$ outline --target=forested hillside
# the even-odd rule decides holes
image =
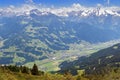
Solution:
[[[105,73],[103,72],[105,71],[101,71],[105,69],[106,72],[108,69],[108,72],[110,68],[115,68],[113,67],[119,68],[120,66],[120,44],[117,44],[113,46],[99,51],[88,56],[85,56],[78,58],[79,59],[71,62],[66,61],[64,62],[60,65],[61,69],[61,73],[63,70],[63,72],[65,71],[69,71],[74,74],[78,73],[77,72],[77,70],[85,70],[86,73],[90,74],[94,74],[99,73],[97,74],[102,74],[102,72]]]

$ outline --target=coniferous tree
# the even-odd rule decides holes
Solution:
[[[31,72],[32,75],[39,75],[39,71],[37,66],[38,65],[34,64],[32,69]]]
[[[22,74],[23,73],[25,73],[29,74],[29,68],[28,68],[25,66],[24,65],[21,69]]]
[[[8,66],[5,67],[8,68],[10,71],[15,72],[20,72],[19,66],[18,68],[15,64],[15,66],[13,65],[9,65],[11,66],[6,67]]]

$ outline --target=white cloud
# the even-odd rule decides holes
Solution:
[[[32,0],[26,0],[26,3],[29,4],[34,4],[34,1]]]
[[[109,5],[110,4],[110,0],[107,0],[107,4]]]
[[[14,5],[10,5],[9,7],[14,9],[16,7]]]
[[[97,6],[97,7],[101,7],[103,5],[98,3]]]
[[[81,8],[82,6],[78,3],[74,3],[72,6],[75,8]]]

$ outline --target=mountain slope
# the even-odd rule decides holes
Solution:
[[[79,59],[72,62],[67,62],[67,61],[62,63],[60,66],[61,67],[61,71],[64,70],[62,71],[67,70],[69,70],[74,73],[77,73],[74,71],[81,69],[85,69],[86,73],[91,73],[96,71],[97,72],[101,71],[104,67],[109,67],[107,68],[112,67],[118,67],[119,69],[120,65],[120,44],[117,44],[113,46],[99,51],[90,55],[91,56],[84,56],[79,58]]]
[[[108,8],[103,11],[107,13],[107,16],[104,14],[98,16],[96,13],[101,12],[101,9],[96,10],[96,8],[83,8],[84,10],[83,12],[81,7],[76,8],[74,7],[68,8],[70,9],[66,8],[65,9],[71,10],[66,12],[69,16],[70,17],[62,16],[58,15],[59,11],[58,9],[54,9],[49,11],[48,9],[39,9],[35,7],[25,10],[16,8],[14,9],[0,9],[0,58],[1,59],[0,64],[13,64],[11,63],[18,64],[25,64],[29,62],[33,62],[37,60],[49,59],[50,58],[51,60],[51,55],[63,50],[69,50],[70,48],[69,44],[80,43],[81,41],[85,41],[89,43],[95,43],[104,42],[112,40],[119,39],[120,37],[119,29],[120,21],[119,23],[120,18],[119,15],[116,15],[119,11],[120,10],[115,9],[115,13],[114,11],[115,15],[110,13],[106,12],[108,9],[111,11],[113,9]],[[87,16],[82,16],[86,9],[87,10],[89,11],[85,13],[90,15]],[[76,16],[75,13],[80,15]],[[61,11],[66,11],[64,9]],[[75,11],[74,12],[74,8],[75,8]]]

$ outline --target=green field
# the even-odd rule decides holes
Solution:
[[[85,42],[78,44],[72,44],[68,45],[70,46],[70,49],[68,50],[64,50],[56,51],[56,53],[54,54],[52,54],[48,56],[49,58],[50,59],[45,59],[40,61],[36,61],[34,62],[38,64],[39,68],[40,69],[46,71],[46,72],[57,71],[60,69],[59,66],[59,64],[65,61],[71,61],[75,60],[79,57],[82,56],[86,56],[84,55],[89,56],[91,54],[96,52],[100,50],[111,46],[120,42],[119,40],[115,41],[111,41],[103,43],[93,44],[92,44]],[[33,62],[32,62],[25,64],[26,66],[31,67],[33,67],[31,66],[35,63]]]

